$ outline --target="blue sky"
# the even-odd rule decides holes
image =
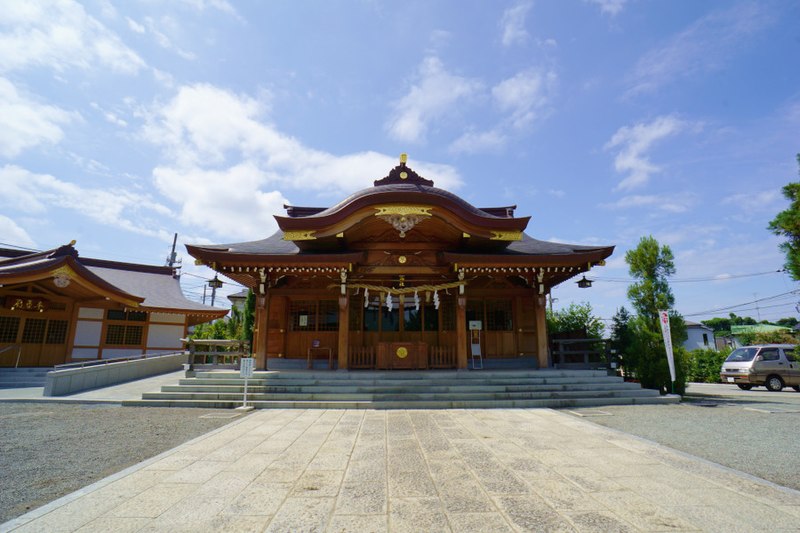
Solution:
[[[607,266],[593,270],[594,288],[580,291],[571,281],[553,290],[556,307],[587,300],[604,319],[626,302],[625,252],[647,234],[672,247],[676,257],[676,309],[695,321],[715,315],[709,311],[760,300],[731,310],[767,320],[796,315],[798,285],[783,274],[754,274],[780,270],[784,259],[766,225],[787,204],[779,189],[798,177],[795,154],[800,151],[800,2],[591,0],[510,2],[426,1],[229,2],[224,0],[33,2],[3,1],[0,23],[0,243],[45,250],[75,240],[82,255],[161,265],[177,231],[180,243],[232,242],[263,238],[277,229],[272,215],[282,213],[282,204],[329,205],[383,177],[405,151],[413,169],[478,206],[518,204],[518,216],[532,215],[527,233],[544,240],[618,246]],[[207,271],[195,266],[181,245],[186,294],[199,299]]]

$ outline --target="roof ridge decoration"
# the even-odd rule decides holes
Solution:
[[[419,223],[431,216],[430,210],[434,208],[431,206],[409,205],[386,205],[382,206],[374,206],[377,211],[374,215],[385,221],[394,227],[399,233],[399,237],[404,238],[408,232]]]
[[[409,167],[406,166],[407,158],[407,153],[400,154],[400,164],[392,169],[387,176],[379,180],[374,180],[374,186],[379,186],[395,184],[412,184],[433,187],[435,182],[422,177]]]

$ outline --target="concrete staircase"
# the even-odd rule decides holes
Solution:
[[[607,405],[676,403],[681,399],[677,396],[660,396],[658,391],[641,388],[638,384],[625,382],[619,377],[609,376],[603,371],[567,370],[405,371],[283,371],[258,372],[248,381],[248,404],[258,408],[340,408],[355,409],[448,408],[581,407]],[[124,401],[123,405],[137,406],[231,408],[242,406],[244,380],[234,371],[198,372],[197,377],[180,380],[178,385],[162,387],[161,392],[145,393],[141,400]]]
[[[0,367],[0,389],[11,388],[44,387],[47,373],[53,368],[43,367],[34,367],[8,368]]]

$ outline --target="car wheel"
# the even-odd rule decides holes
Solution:
[[[751,390],[753,386],[752,384],[745,384],[741,383],[736,385],[743,390]]]
[[[765,385],[768,390],[773,392],[777,392],[781,391],[784,385],[783,380],[779,376],[775,375],[771,375],[766,379]]]
[[[797,392],[800,392],[800,385],[795,385],[791,387]]]

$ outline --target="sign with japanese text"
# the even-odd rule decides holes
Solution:
[[[675,367],[669,320],[668,311],[664,310],[659,312],[659,320],[666,350],[667,359],[670,371],[671,381],[676,381]]]

